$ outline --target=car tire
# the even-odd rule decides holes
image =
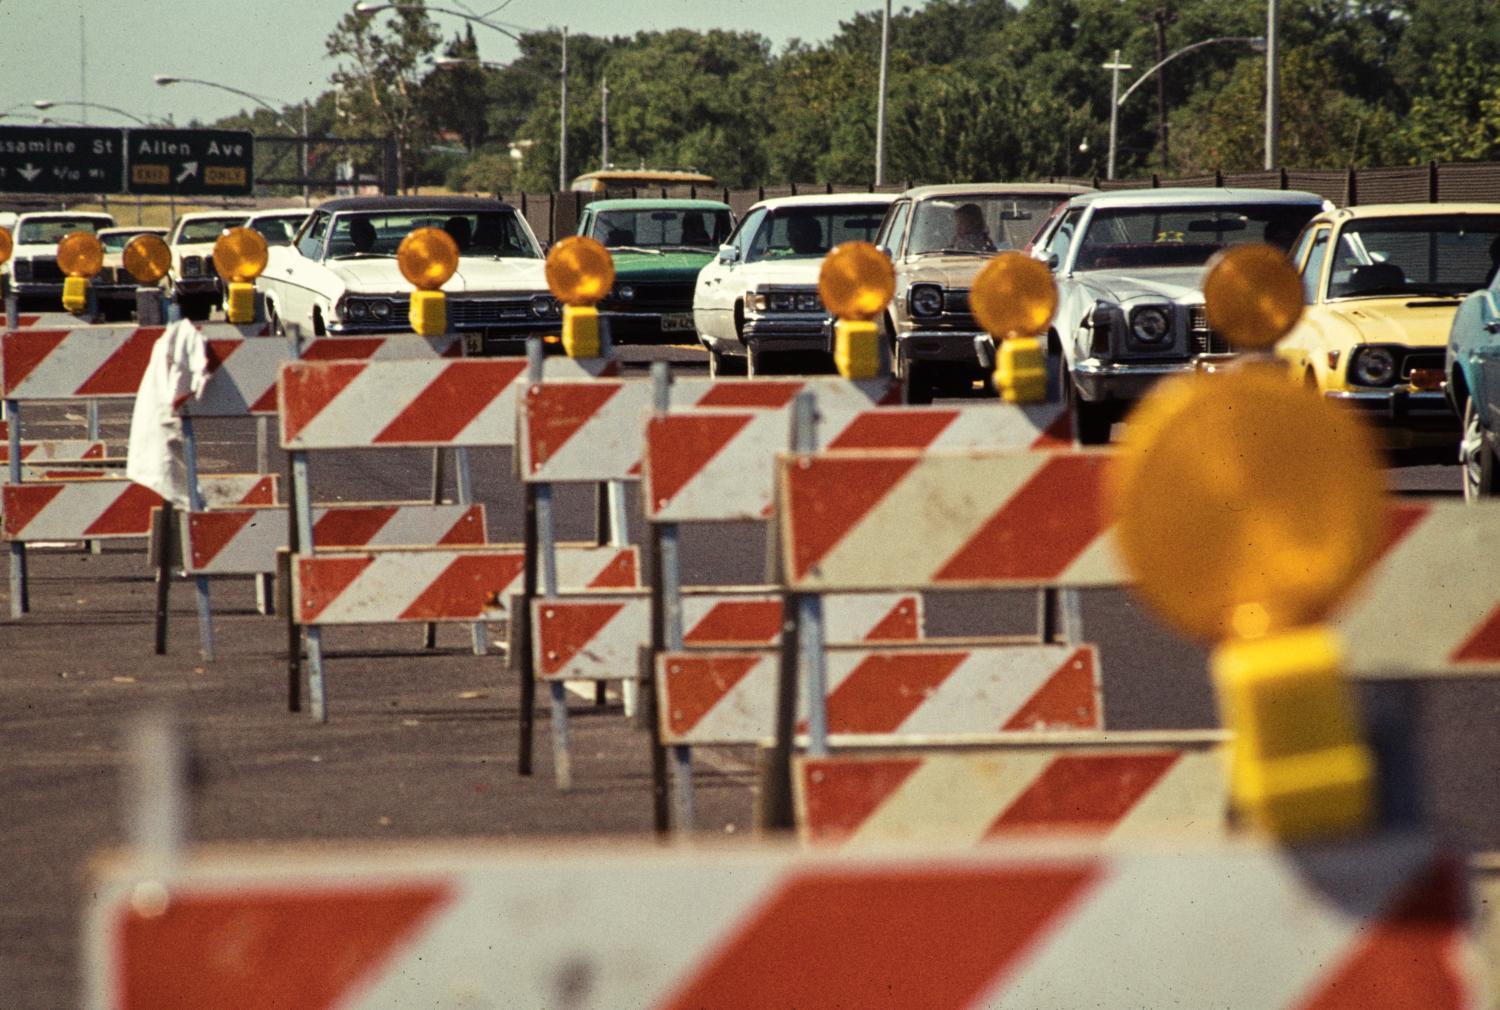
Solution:
[[[284,338],[286,337],[286,329],[273,302],[266,302],[267,323],[270,333],[274,336]]]
[[[725,369],[724,357],[722,353],[711,347],[705,346],[709,356],[708,365],[708,370],[710,379],[716,380],[723,376]]]
[[[1066,370],[1061,374],[1066,400],[1072,413],[1075,437],[1080,445],[1105,445],[1109,443],[1115,416],[1110,406],[1088,402],[1080,398]]]
[[[1475,399],[1471,396],[1466,400],[1463,418],[1463,429],[1460,443],[1459,458],[1465,500],[1472,502],[1500,494],[1500,463],[1480,421]]]

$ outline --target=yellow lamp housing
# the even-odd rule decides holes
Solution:
[[[447,232],[439,228],[425,227],[412,230],[402,241],[397,252],[397,263],[404,277],[416,288],[411,297],[408,318],[413,331],[422,336],[439,336],[447,332],[446,299],[440,289],[456,271],[460,256],[457,244]]]
[[[1045,331],[1055,314],[1057,303],[1056,285],[1049,269],[1043,263],[1017,252],[1005,252],[992,259],[975,278],[970,295],[971,308],[978,322],[991,334],[997,345],[994,381],[1001,398],[1010,403],[1042,402],[1046,397],[1046,369],[1043,348],[1036,336]]]
[[[443,291],[419,290],[413,292],[411,297],[408,318],[411,327],[416,334],[423,336],[440,336],[447,332],[446,311],[446,299]]]
[[[880,374],[882,366],[878,327],[873,321],[865,320],[839,319],[835,326],[834,362],[840,375],[847,379],[868,379],[875,378]]]
[[[1045,358],[1041,342],[1033,337],[1013,337],[1002,341],[997,349],[997,366],[994,375],[995,387],[1003,401],[1009,403],[1041,403],[1047,398],[1047,372]]]
[[[571,358],[597,358],[603,355],[603,343],[598,309],[591,305],[574,305],[563,305],[561,341],[565,353]]]
[[[143,234],[134,237],[126,246],[122,254],[122,265],[140,285],[149,287],[158,283],[171,269],[171,252],[165,241],[158,236],[150,234]]]
[[[552,294],[566,306],[582,307],[595,305],[607,295],[614,284],[615,270],[612,257],[607,248],[594,239],[575,235],[562,239],[549,252],[545,265],[545,275]]]
[[[99,272],[103,263],[103,248],[97,237],[91,232],[73,232],[59,240],[57,248],[57,265],[65,275],[62,303],[65,310],[76,315],[85,313],[89,307],[89,280]]]

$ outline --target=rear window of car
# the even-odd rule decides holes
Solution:
[[[264,237],[269,245],[288,245],[307,216],[303,215],[288,217],[270,217],[251,220],[248,225]]]
[[[725,241],[733,227],[729,210],[661,208],[663,209],[611,210],[598,212],[590,236],[610,248],[623,248],[713,250]]]
[[[176,244],[201,244],[215,242],[225,230],[241,226],[245,223],[246,217],[226,217],[222,218],[202,219],[181,222],[175,241]]]

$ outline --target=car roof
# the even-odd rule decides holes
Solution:
[[[250,211],[219,210],[221,211],[205,211],[185,213],[178,216],[177,222],[216,219],[247,219],[250,215]]]
[[[101,212],[75,211],[40,211],[38,212],[23,212],[18,215],[16,219],[51,219],[62,218],[71,219],[82,218],[105,219],[113,221],[112,215]]]
[[[135,234],[166,234],[170,229],[157,226],[117,226],[98,230],[98,234],[120,234],[124,233]]]
[[[917,200],[952,195],[981,194],[1054,195],[1064,197],[1095,192],[1094,188],[1083,185],[1056,183],[957,183],[916,186],[905,191],[900,196]]]
[[[362,211],[367,212],[419,210],[440,211],[471,211],[505,209],[511,206],[495,198],[464,196],[374,196],[338,198],[324,202],[316,209],[333,213]]]
[[[752,206],[750,210],[765,208],[772,211],[788,207],[811,206],[831,206],[879,203],[887,205],[895,200],[900,194],[863,192],[858,193],[810,194],[781,197],[763,200]]]
[[[1408,203],[1404,204],[1371,204],[1332,210],[1319,215],[1314,220],[1341,221],[1354,219],[1475,214],[1500,215],[1500,203]]]
[[[696,199],[685,199],[661,198],[655,199],[641,198],[598,199],[590,202],[588,208],[599,210],[640,210],[661,209],[684,210],[730,210],[729,205],[720,201]]]
[[[249,215],[249,219],[260,219],[272,217],[304,217],[312,213],[312,208],[273,208],[253,212]]]
[[[1184,205],[1257,203],[1295,205],[1312,203],[1322,206],[1326,198],[1307,191],[1219,187],[1164,187],[1089,192],[1072,198],[1069,206],[1122,207],[1146,207]]]

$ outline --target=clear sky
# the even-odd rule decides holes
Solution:
[[[171,115],[179,125],[196,118],[207,122],[250,105],[245,99],[215,89],[187,84],[159,88],[152,80],[158,74],[214,80],[285,104],[325,91],[333,65],[324,52],[324,39],[351,4],[350,0],[0,0],[0,110],[9,113],[0,123],[22,125],[32,121],[15,117],[29,114],[97,124],[130,125],[128,120],[100,109],[61,105],[81,101],[110,105],[152,121]],[[794,37],[816,42],[836,34],[839,22],[862,10],[877,10],[878,0],[512,0],[496,11],[503,0],[440,0],[431,6],[470,10],[510,24],[541,30],[566,24],[571,32],[598,35],[629,35],[639,31],[680,27],[759,31],[779,47]],[[504,62],[515,56],[514,43],[501,34],[475,26],[482,59]],[[434,18],[449,38],[463,27],[463,20],[434,12]],[[30,106],[37,99],[56,101],[59,106],[43,114]]]

